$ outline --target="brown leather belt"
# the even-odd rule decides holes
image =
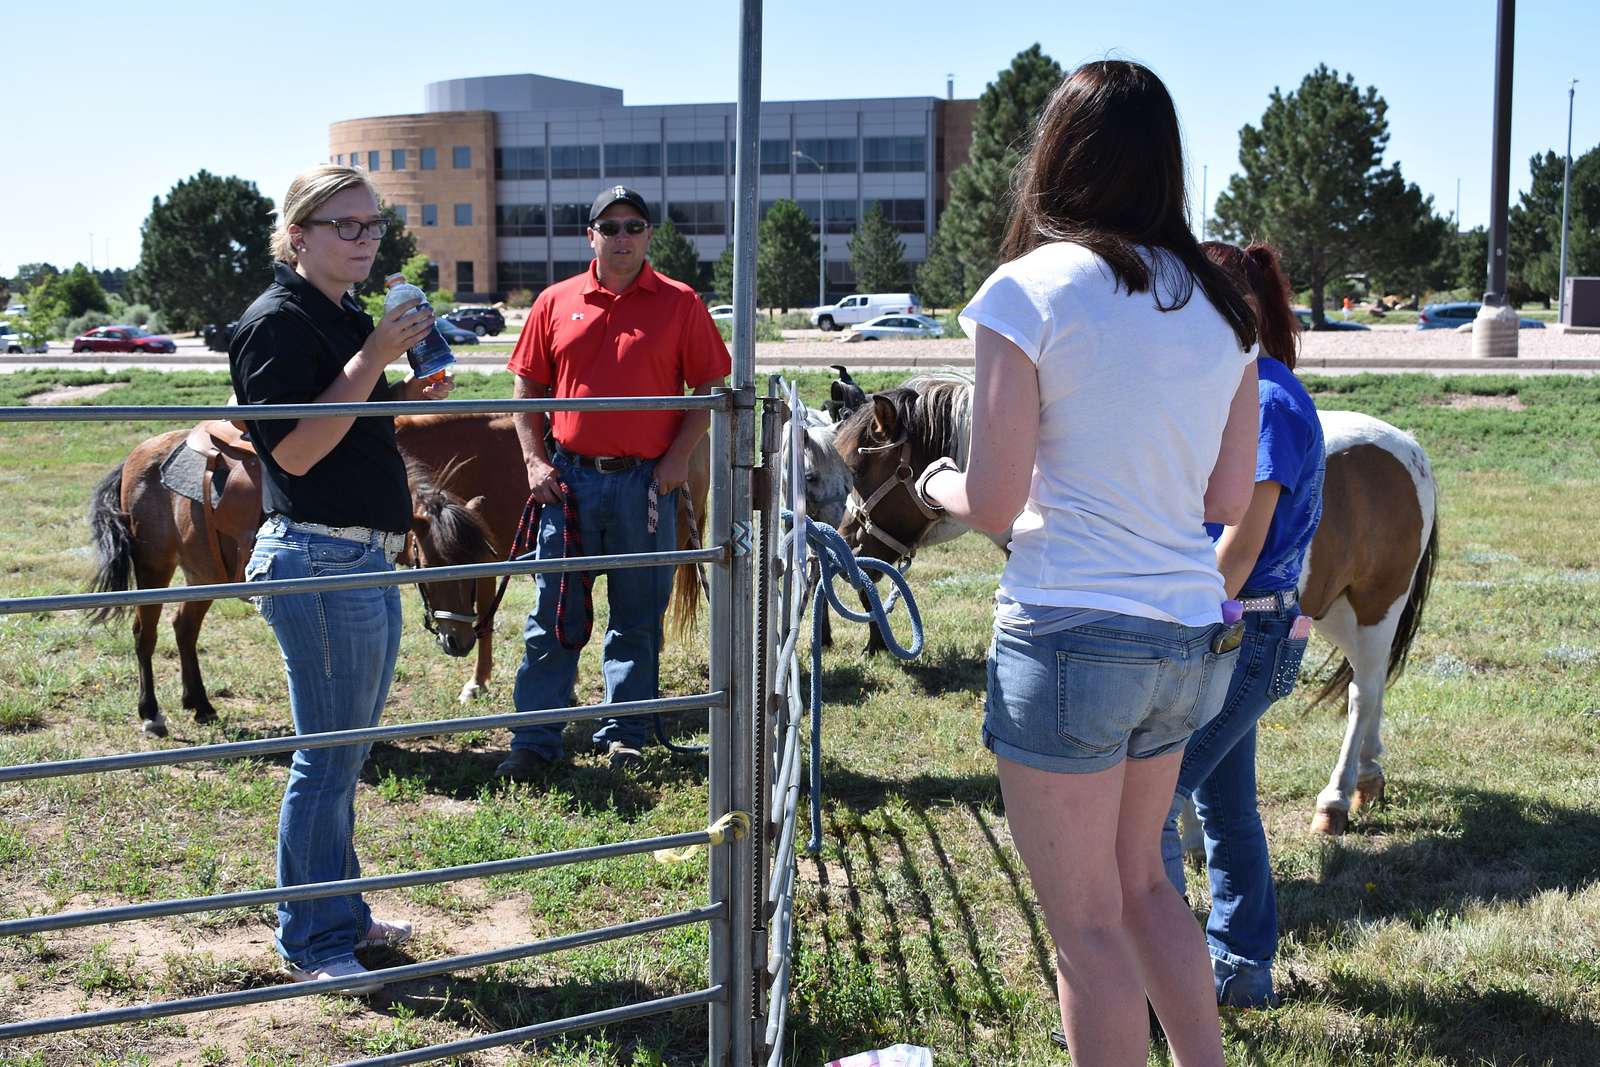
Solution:
[[[559,455],[580,466],[587,467],[602,473],[617,473],[629,470],[645,462],[642,458],[634,456],[590,456],[575,453],[563,447],[557,446]]]

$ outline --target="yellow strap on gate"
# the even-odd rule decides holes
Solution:
[[[714,847],[745,836],[750,832],[751,816],[745,811],[730,811],[705,829],[709,839],[702,844],[693,844],[680,849],[661,849],[653,852],[654,859],[662,863],[676,863],[690,860],[701,847]]]

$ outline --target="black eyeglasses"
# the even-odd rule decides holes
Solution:
[[[620,231],[633,236],[641,235],[650,226],[647,221],[637,218],[630,218],[622,221],[614,219],[602,219],[591,223],[591,228],[608,238],[617,236]]]
[[[381,240],[387,231],[389,224],[387,220],[381,218],[376,220],[366,221],[347,219],[308,220],[307,224],[331,226],[338,237],[343,240],[352,242],[360,239],[363,233],[369,233],[374,240]]]

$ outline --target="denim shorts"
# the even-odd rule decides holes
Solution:
[[[1197,627],[1127,615],[1114,615],[1096,622],[1039,636],[1022,636],[997,627],[989,656],[984,744],[997,755],[1042,771],[1086,774],[1110,768],[1126,758],[1146,760],[1175,750],[1219,710],[1226,695],[1239,650],[1213,654],[1211,643],[1224,628],[1220,624]]]

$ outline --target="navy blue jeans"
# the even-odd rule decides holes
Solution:
[[[1269,706],[1294,688],[1307,640],[1290,638],[1297,606],[1276,611],[1247,613],[1246,631],[1222,711],[1194,733],[1185,747],[1173,808],[1162,836],[1163,855],[1169,877],[1181,893],[1186,890],[1177,816],[1184,800],[1192,796],[1203,829],[1212,900],[1206,931],[1219,1004],[1241,1007],[1260,1006],[1272,1002],[1271,964],[1278,935],[1276,903],[1266,839],[1256,802],[1256,724]]]
[[[401,634],[400,592],[394,587],[262,597],[256,606],[277,637],[287,672],[290,709],[297,734],[373,727],[379,722],[394,671]],[[294,751],[280,814],[277,856],[277,885],[285,886],[356,878],[361,874],[353,844],[356,784],[371,745],[365,743]],[[286,521],[274,516],[261,528],[245,572],[247,581],[329,576],[393,569],[381,546],[291,530]],[[279,904],[278,949],[289,963],[308,968],[349,957],[368,929],[371,912],[358,894]]]
[[[676,492],[660,495],[655,532],[650,533],[646,507],[656,465],[649,461],[622,472],[604,473],[576,464],[558,451],[553,462],[575,498],[585,555],[605,555],[676,549]],[[604,571],[609,608],[602,658],[607,703],[658,698],[663,619],[672,589],[674,567],[664,566]],[[532,711],[573,705],[580,651],[566,648],[555,634],[559,609],[570,640],[587,625],[580,584],[575,573],[569,578],[567,602],[558,608],[561,575],[557,574],[535,575],[536,605],[524,624],[525,655],[516,678],[513,697],[516,711]],[[564,755],[561,724],[540,724],[513,730],[512,749],[527,749],[554,761]],[[616,740],[637,749],[649,739],[649,717],[605,718],[591,741],[599,749]],[[548,505],[541,510],[537,547],[539,559],[563,558],[566,523],[563,508]]]

